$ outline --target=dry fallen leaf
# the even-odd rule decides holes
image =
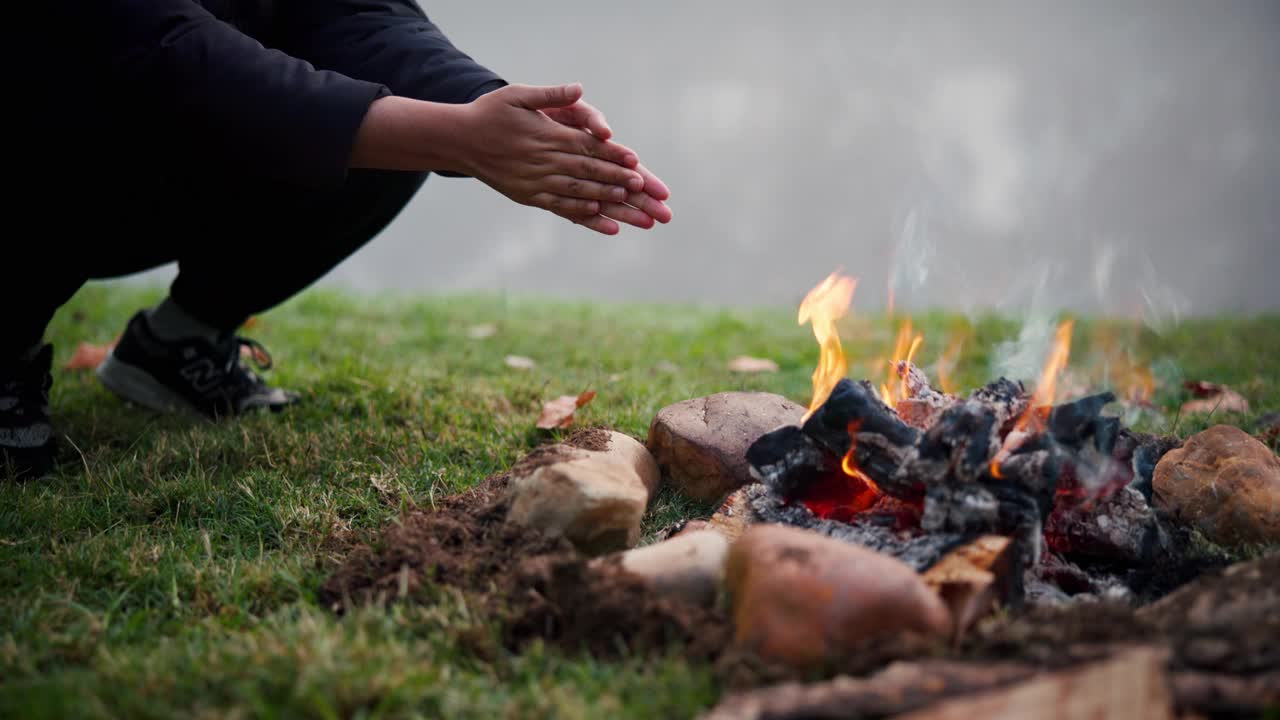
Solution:
[[[79,343],[72,356],[63,367],[67,370],[95,370],[106,358],[116,345],[116,340],[104,345],[96,345],[85,342]]]
[[[728,369],[734,372],[747,373],[777,372],[780,369],[777,363],[769,359],[746,356],[739,356],[731,361],[728,365]]]
[[[491,323],[486,323],[469,327],[466,334],[472,339],[483,339],[491,337],[497,333],[497,326]]]
[[[524,356],[512,355],[507,355],[504,361],[507,366],[512,368],[524,370],[533,370],[536,366],[536,362],[532,359]]]
[[[1202,381],[1188,381],[1184,385],[1197,399],[1188,401],[1181,406],[1181,414],[1205,414],[1223,412],[1247,413],[1251,410],[1248,401],[1242,396],[1225,385]]]
[[[247,330],[251,329],[255,327],[259,324],[259,320],[257,316],[249,316],[246,320],[242,325],[240,329]]]
[[[577,396],[562,396],[553,400],[546,402],[536,424],[538,429],[567,428],[572,424],[575,410],[590,402],[596,395],[595,391],[586,391]]]

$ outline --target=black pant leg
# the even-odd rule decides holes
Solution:
[[[0,325],[0,359],[9,358],[41,342],[52,316],[89,280],[137,273],[177,259],[168,237],[158,233],[165,206],[160,202],[159,183],[154,174],[124,172],[112,165],[96,179],[87,182],[83,176],[69,175],[55,157],[45,163],[29,160],[18,164],[28,169],[17,193],[14,209],[29,218],[27,226],[35,229],[35,235],[14,236],[14,247],[6,249],[0,265],[0,307],[7,309]]]
[[[179,273],[170,291],[174,300],[195,317],[215,327],[229,330],[239,326],[248,316],[268,310],[306,289],[382,231],[404,208],[426,180],[427,173],[363,170],[353,170],[341,190],[323,192],[262,183],[243,182],[233,190],[206,189],[182,204],[194,207],[191,231],[178,248]]]

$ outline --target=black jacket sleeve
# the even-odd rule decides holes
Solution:
[[[427,101],[447,103],[465,103],[506,84],[500,76],[457,48],[437,25],[430,20],[414,0],[280,0],[279,45],[288,52],[307,59],[320,67],[350,76],[384,84],[396,95]]]
[[[147,130],[171,142],[173,152],[168,162],[198,173],[202,168],[231,170],[316,187],[337,187],[345,177],[356,132],[371,102],[392,92],[385,84],[315,67],[312,63],[265,45],[220,20],[192,0],[89,0],[71,4],[79,22],[88,23],[113,97],[143,111],[136,114]]]

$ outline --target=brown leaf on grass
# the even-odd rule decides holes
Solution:
[[[1183,384],[1197,399],[1188,401],[1181,406],[1181,414],[1205,414],[1221,412],[1248,413],[1250,409],[1248,401],[1242,396],[1225,385],[1203,381],[1188,381]]]
[[[545,403],[535,426],[540,429],[567,428],[572,424],[576,410],[590,402],[596,395],[596,391],[586,391],[577,396],[562,396]]]
[[[251,329],[255,327],[259,324],[259,318],[256,316],[249,316],[246,320],[242,325],[240,329],[247,330]]]
[[[67,370],[95,370],[106,358],[116,345],[118,339],[102,346],[84,342],[79,343],[72,356],[63,367]]]
[[[728,363],[728,369],[734,372],[745,373],[770,373],[777,372],[779,368],[778,364],[772,360],[763,358],[758,358],[747,356],[739,356]]]

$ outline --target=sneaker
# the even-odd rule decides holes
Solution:
[[[50,419],[49,394],[52,384],[51,370],[53,346],[46,344],[33,353],[13,361],[0,364],[0,476],[10,475],[19,479],[38,477],[48,474],[53,468],[55,447],[53,427]]]
[[[246,367],[242,357],[242,347],[260,370],[268,370],[272,365],[271,357],[261,345],[255,341],[228,333],[214,343],[200,337],[172,341],[161,340],[151,330],[143,310],[134,315],[113,351],[97,369],[97,375],[106,387],[126,400],[159,412],[192,411],[204,417],[215,420],[265,408],[277,412],[299,400],[297,394],[268,386],[258,374]]]

